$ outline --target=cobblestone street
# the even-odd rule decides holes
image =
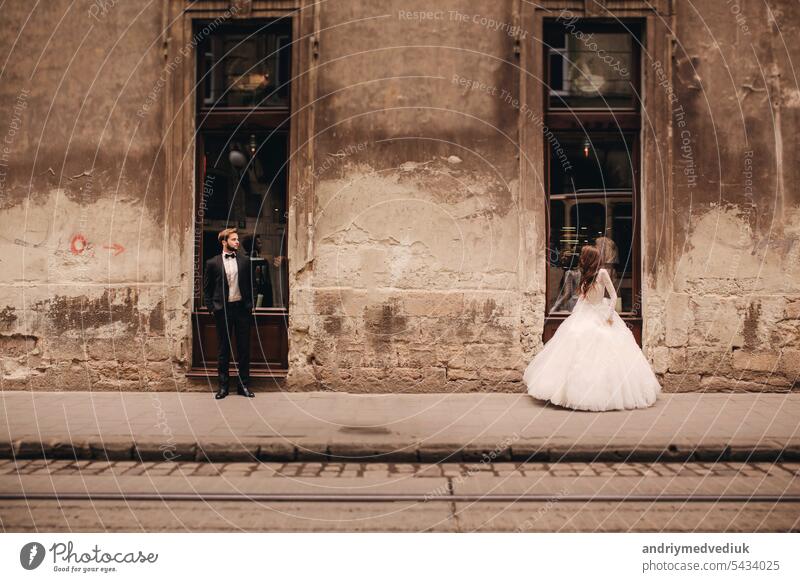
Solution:
[[[5,531],[776,531],[797,531],[800,514],[797,414],[800,398],[793,394],[666,394],[652,409],[598,414],[576,412],[538,404],[524,395],[396,395],[364,396],[330,393],[262,394],[257,398],[217,402],[206,394],[5,393],[0,429],[9,441],[0,443],[0,520]]]
[[[0,518],[4,531],[534,531],[798,531],[800,527],[800,463],[323,463],[231,463],[29,460],[0,462],[0,486],[3,492],[26,493],[0,501]],[[712,500],[697,500],[697,496],[717,496]],[[679,496],[679,500],[663,500],[665,496]]]
[[[616,476],[639,477],[750,477],[791,476],[800,477],[800,463],[568,463],[441,463],[435,464],[403,463],[253,463],[153,462],[107,461],[21,460],[17,462],[7,459],[0,461],[0,475],[62,475],[95,476],[202,476],[305,477],[379,477],[384,479],[445,477],[449,478],[466,477],[477,474],[498,477],[612,477]]]

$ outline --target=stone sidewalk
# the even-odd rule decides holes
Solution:
[[[210,394],[163,392],[139,393],[81,392],[6,392],[0,395],[0,457],[171,461],[350,461],[354,462],[569,461],[791,461],[800,459],[800,394],[742,394],[714,393],[662,394],[654,407],[642,410],[595,413],[563,409],[534,400],[524,394],[399,394],[359,395],[343,393],[259,393],[254,400],[233,395],[216,402]]]

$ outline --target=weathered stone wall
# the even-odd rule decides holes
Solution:
[[[521,291],[518,283],[521,246],[518,178],[517,111],[503,101],[518,97],[519,70],[510,30],[492,30],[471,20],[476,13],[474,3],[459,0],[431,4],[422,0],[413,2],[329,3],[322,9],[316,109],[314,251],[313,273],[309,286],[294,291],[293,313],[308,324],[308,339],[292,352],[291,368],[309,367],[321,386],[356,391],[518,390],[522,363]],[[500,24],[513,25],[512,3],[497,3],[480,11]],[[481,91],[466,86],[472,81],[484,84]]]
[[[677,259],[669,276],[669,285],[648,314],[649,334],[645,339],[657,371],[663,375],[665,389],[677,391],[716,390],[787,390],[797,385],[800,368],[800,208],[799,167],[800,87],[795,71],[800,60],[800,46],[791,40],[800,32],[800,6],[792,2],[721,2],[677,3],[673,82],[678,100],[674,105],[674,237],[671,248]],[[652,232],[658,225],[644,224],[645,232]]]
[[[33,9],[28,2],[5,2],[0,29],[0,51],[6,64],[0,76],[0,135],[2,160],[0,190],[2,250],[0,273],[0,347],[3,389],[139,389],[170,384],[183,344],[169,341],[171,325],[186,326],[187,313],[180,305],[170,306],[163,275],[164,259],[171,254],[164,237],[165,180],[161,147],[162,123],[157,97],[147,115],[136,116],[162,75],[161,43],[162,13],[158,3],[52,1]]]
[[[518,63],[513,52],[514,16],[509,5],[486,6],[454,1],[430,6],[422,2],[386,2],[366,8],[349,3],[326,7],[322,16],[317,113],[315,247],[313,271],[295,298],[303,327],[294,346],[292,366],[328,387],[352,390],[520,390],[520,372],[541,344],[543,271],[524,277],[525,257],[541,252],[541,230],[526,238],[524,223],[535,219],[519,201],[517,130]],[[648,222],[649,209],[643,209],[643,239],[658,266],[643,282],[644,349],[667,390],[787,390],[795,386],[800,363],[798,247],[797,160],[798,83],[792,65],[800,54],[790,39],[800,26],[798,7],[789,2],[759,3],[718,1],[699,6],[676,2],[671,86],[674,90],[673,147],[672,225]],[[645,54],[645,74],[655,74],[651,55]]]
[[[541,345],[544,302],[543,224],[529,209],[544,202],[541,184],[531,201],[520,195],[519,103],[520,65],[514,39],[534,43],[529,25],[519,34],[513,2],[476,4],[467,0],[358,2],[345,0],[319,4],[319,55],[315,62],[313,159],[312,182],[292,198],[313,194],[314,210],[308,222],[312,262],[292,261],[289,377],[284,388],[364,391],[521,391],[521,371]],[[189,191],[173,190],[172,176],[166,176],[165,119],[164,13],[157,3],[52,0],[28,21],[29,3],[14,0],[3,4],[0,55],[9,60],[0,77],[0,222],[3,231],[0,276],[0,352],[3,389],[207,389],[206,383],[188,383],[184,374],[189,361],[192,231],[169,232],[167,213],[192,208]],[[667,390],[787,390],[796,386],[800,356],[800,309],[798,176],[800,87],[795,72],[800,50],[792,39],[800,30],[800,7],[792,0],[715,2],[675,4],[672,77],[676,98],[673,115],[672,221],[668,225],[649,222],[644,208],[643,245],[658,265],[644,280],[644,348]]]

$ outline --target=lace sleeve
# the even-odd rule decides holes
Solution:
[[[610,303],[608,315],[608,319],[611,319],[616,309],[617,294],[612,281],[606,269],[600,269],[599,274],[600,280],[604,287],[610,298]]]

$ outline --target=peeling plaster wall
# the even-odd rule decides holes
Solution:
[[[285,389],[328,389],[366,392],[522,391],[521,371],[541,346],[544,302],[543,226],[531,210],[545,200],[538,181],[536,200],[521,200],[518,107],[520,71],[514,43],[515,3],[437,2],[384,0],[380,2],[337,1],[319,4],[319,54],[315,66],[312,183],[292,196],[311,198],[309,231],[295,234],[312,259],[304,264],[290,255],[290,373]],[[0,79],[1,162],[0,353],[3,389],[208,389],[185,379],[191,341],[192,247],[191,216],[180,218],[177,232],[169,232],[167,213],[192,207],[165,174],[163,102],[162,6],[112,1],[91,17],[93,2],[54,0],[35,10],[35,23],[17,37],[31,7],[22,1],[4,3],[0,50],[12,56]],[[800,210],[799,87],[795,63],[799,62],[800,5],[790,0],[675,3],[672,84],[684,117],[673,111],[671,221],[664,225],[643,222],[642,245],[655,268],[643,270],[644,349],[667,391],[790,390],[797,385],[800,356]]]
[[[656,369],[662,375],[665,389],[675,391],[718,390],[789,390],[797,387],[800,368],[800,207],[799,168],[800,86],[796,72],[800,49],[794,40],[800,31],[800,6],[795,2],[740,2],[677,3],[673,82],[679,100],[674,106],[685,111],[684,127],[678,126],[679,113],[673,115],[674,132],[673,253],[677,258],[666,286],[652,293],[654,308],[645,315],[652,324],[645,340]]]
[[[314,260],[294,295],[297,322],[290,366],[309,383],[342,390],[377,391],[521,390],[520,373],[541,344],[543,298],[540,272],[526,273],[524,257],[540,254],[543,239],[526,236],[525,225],[534,220],[518,199],[517,111],[501,92],[504,88],[518,96],[518,74],[511,36],[451,16],[451,12],[474,15],[477,8],[454,0],[435,7],[443,13],[403,19],[400,12],[431,11],[429,4],[382,2],[368,8],[347,2],[322,10],[315,150]],[[799,7],[791,2],[675,3],[672,82],[677,98],[672,116],[673,138],[672,225],[644,223],[643,244],[654,261],[643,282],[644,349],[667,391],[724,390],[788,390],[797,385],[798,361],[798,190],[798,82],[792,65],[800,55],[792,39],[800,26]],[[481,6],[481,16],[514,25],[510,6]]]
[[[160,54],[161,6],[130,2],[70,2],[59,0],[37,6],[32,15],[29,2],[4,3],[0,53],[10,57],[0,79],[0,133],[3,176],[0,185],[0,225],[3,251],[0,257],[0,364],[2,368],[2,389],[93,390],[125,389],[134,390],[170,387],[185,360],[186,310],[173,299],[163,275],[165,257],[170,254],[164,231],[164,180],[160,102],[157,98],[146,115],[136,116],[164,69]]]
[[[518,390],[524,358],[521,341],[521,255],[517,111],[502,100],[518,98],[519,69],[512,35],[457,18],[475,15],[474,2],[454,1],[438,3],[417,2],[329,3],[322,9],[316,110],[314,247],[313,270],[305,285],[292,288],[293,341],[289,364],[295,375],[324,388],[364,392]],[[481,14],[511,27],[514,20],[510,2],[481,8]],[[484,84],[483,90],[467,89],[467,80]]]

